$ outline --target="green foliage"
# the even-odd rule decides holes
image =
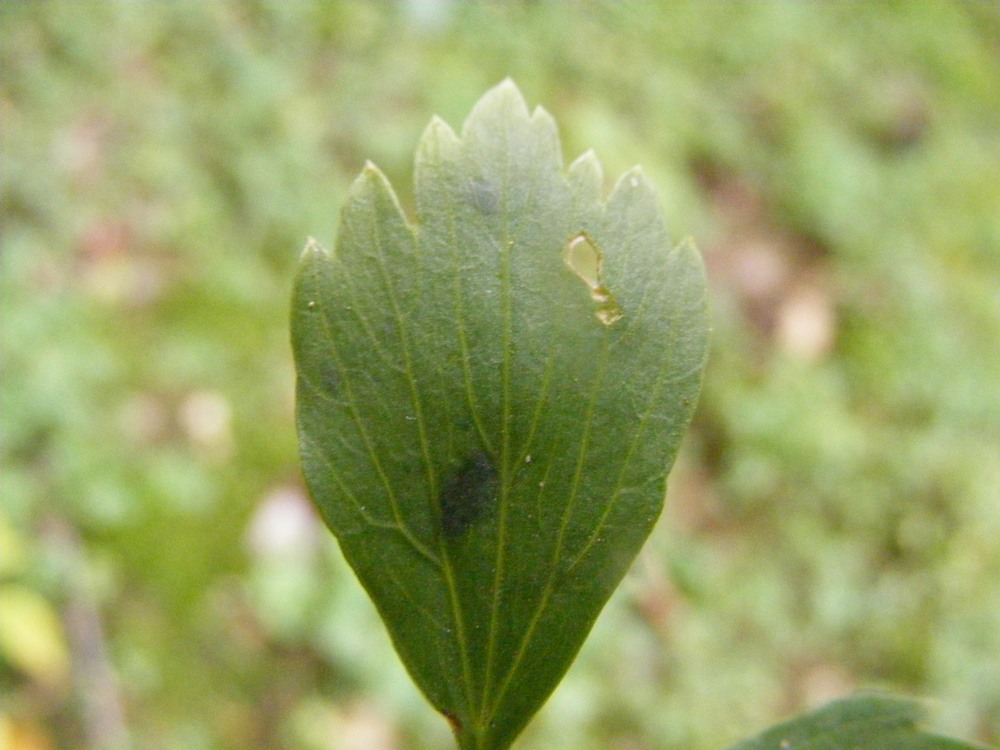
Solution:
[[[733,746],[730,750],[870,750],[874,748],[881,750],[976,750],[971,744],[923,732],[916,726],[924,711],[917,702],[881,695],[860,695],[835,701],[820,708],[771,728],[756,737]]]
[[[363,590],[308,509],[299,477],[287,328],[288,283],[306,236],[330,239],[337,208],[367,157],[379,162],[410,214],[412,149],[431,111],[458,123],[482,91],[508,74],[558,119],[567,154],[593,147],[611,175],[639,160],[660,191],[673,236],[696,236],[712,287],[713,345],[699,407],[676,462],[664,514],[564,680],[520,739],[523,750],[719,749],[783,717],[867,685],[933,697],[935,730],[994,744],[1000,741],[1000,388],[998,280],[1000,276],[1000,16],[995,3],[580,2],[402,3],[214,0],[209,3],[48,2],[0,2],[0,530],[0,595],[15,593],[0,651],[0,745],[11,727],[43,748],[88,748],[88,684],[72,681],[66,661],[86,653],[68,615],[84,598],[99,615],[131,742],[144,749],[439,750],[450,742],[447,729],[408,680]],[[53,530],[57,519],[76,531],[75,545]]]
[[[458,136],[439,119],[432,122],[421,141],[416,161],[416,225],[408,224],[388,183],[373,165],[368,166],[348,194],[333,255],[310,243],[298,269],[291,329],[298,373],[298,423],[304,471],[314,497],[347,558],[377,606],[410,673],[434,705],[450,719],[462,748],[506,748],[562,678],[599,612],[636,555],[662,508],[666,476],[696,402],[707,346],[704,276],[698,254],[690,244],[671,249],[654,191],[638,169],[625,174],[605,201],[601,171],[591,152],[564,169],[554,122],[542,109],[530,115],[515,85],[507,81],[482,97]]]

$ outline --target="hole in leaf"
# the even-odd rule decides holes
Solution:
[[[565,255],[565,261],[569,268],[588,286],[593,300],[599,305],[595,313],[596,317],[604,324],[609,326],[621,319],[623,314],[610,292],[603,286],[602,277],[603,255],[586,233],[582,232],[572,238],[568,243]]]
[[[610,326],[622,318],[623,314],[620,308],[612,301],[603,305],[596,311],[596,315],[603,324]]]
[[[593,290],[598,289],[600,285],[599,275],[602,258],[598,250],[585,233],[581,233],[570,240],[566,253],[566,264]]]

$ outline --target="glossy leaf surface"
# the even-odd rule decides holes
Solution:
[[[554,120],[540,108],[530,114],[517,88],[507,80],[483,96],[458,135],[434,118],[421,139],[416,158],[416,222],[409,223],[383,173],[369,163],[355,183],[343,208],[335,250],[330,254],[311,241],[301,259],[293,299],[292,336],[297,368],[297,418],[304,471],[312,496],[378,609],[410,674],[436,708],[449,718],[462,748],[506,748],[554,689],[660,514],[667,475],[698,396],[707,343],[704,275],[699,256],[689,243],[672,248],[653,188],[638,168],[625,174],[606,198],[599,163],[590,152],[564,168]]]

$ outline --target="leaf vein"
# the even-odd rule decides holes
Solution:
[[[396,495],[376,451],[372,440],[358,411],[349,373],[343,364],[329,326],[328,312],[325,298],[320,302],[322,326],[322,332],[329,346],[330,354],[342,376],[342,381],[347,398],[347,409],[365,445],[369,457],[384,487],[392,510],[393,516],[407,540],[425,557],[441,564],[432,551],[425,546],[413,533],[403,519]],[[313,283],[318,280],[314,276]]]

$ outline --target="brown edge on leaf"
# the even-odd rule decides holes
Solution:
[[[461,732],[463,726],[459,718],[450,712],[438,709],[447,720],[456,736]]]

